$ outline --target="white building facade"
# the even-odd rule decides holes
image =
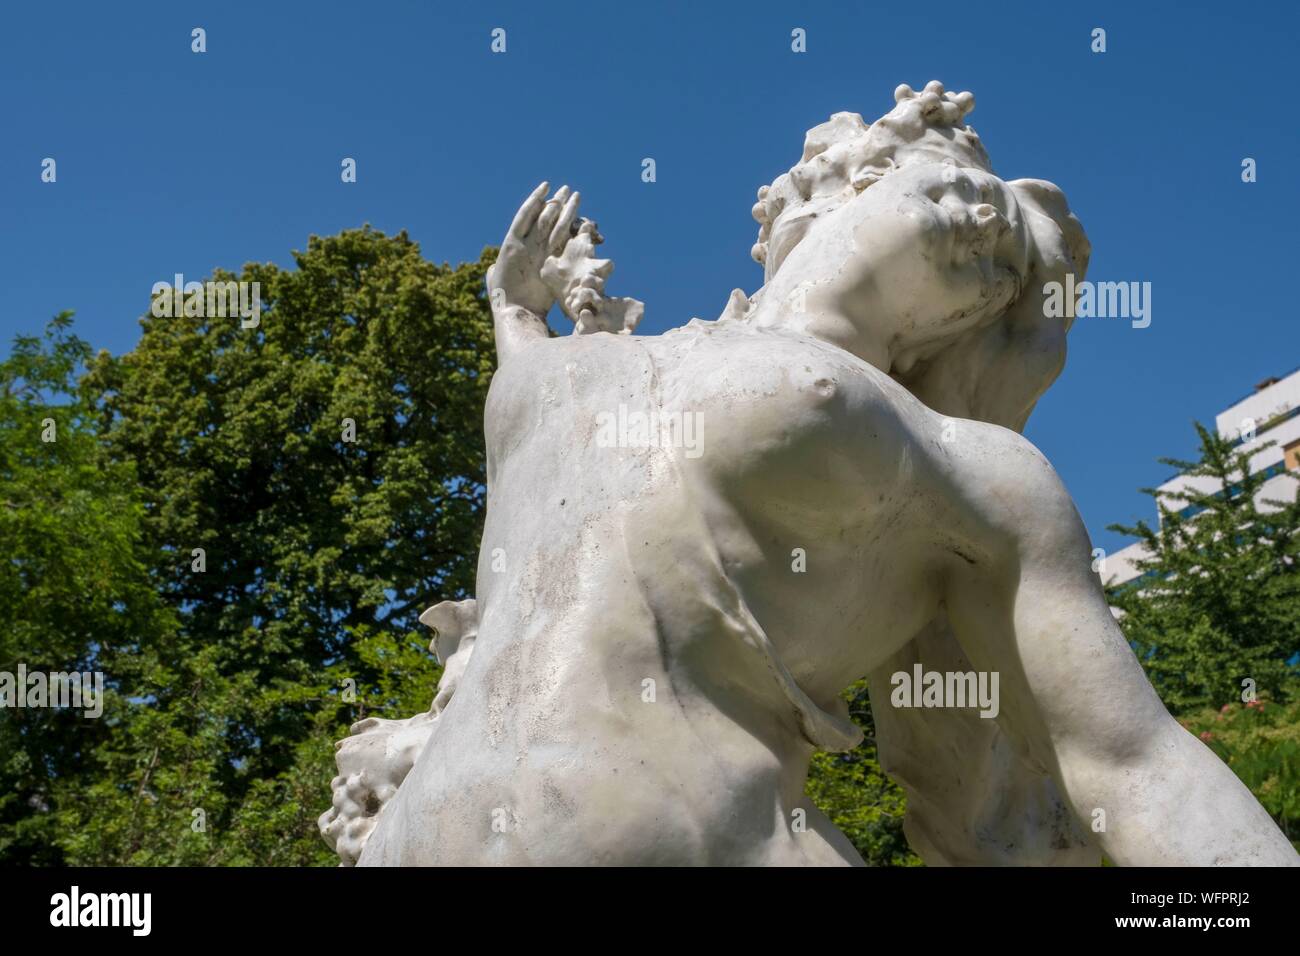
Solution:
[[[1294,499],[1299,482],[1285,472],[1300,476],[1300,368],[1281,378],[1270,378],[1259,384],[1251,394],[1233,404],[1216,416],[1215,426],[1220,436],[1234,443],[1249,446],[1274,442],[1273,446],[1254,453],[1250,459],[1251,473],[1265,472],[1269,477],[1255,498],[1264,510],[1263,500]],[[1149,556],[1148,550],[1140,541],[1104,557],[1100,570],[1103,582],[1109,585],[1123,585],[1141,577],[1136,562]],[[1210,493],[1222,491],[1216,480],[1179,474],[1161,484],[1158,489],[1164,493],[1191,490]],[[1182,512],[1188,516],[1194,515],[1198,507],[1189,504]]]

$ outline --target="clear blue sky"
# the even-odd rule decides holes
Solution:
[[[757,229],[749,214],[755,191],[797,160],[805,130],[842,109],[874,119],[891,106],[893,87],[935,79],[977,95],[972,117],[1001,176],[1049,178],[1063,188],[1094,244],[1091,278],[1153,282],[1153,324],[1139,331],[1123,321],[1079,320],[1065,371],[1032,418],[1027,433],[1062,473],[1097,543],[1111,550],[1123,543],[1105,524],[1152,514],[1137,488],[1169,477],[1155,457],[1192,451],[1191,419],[1208,419],[1263,378],[1300,366],[1295,305],[1298,203],[1295,44],[1300,22],[1293,3],[833,3],[822,0],[729,3],[171,2],[10,3],[0,12],[0,218],[0,260],[7,305],[0,314],[0,341],[38,330],[57,310],[74,309],[82,336],[117,353],[132,348],[153,282],[256,260],[287,264],[308,237],[369,223],[387,232],[407,229],[430,259],[457,262],[498,241],[523,195],[541,178],[578,187],[618,266],[610,290],[647,300],[646,332],[717,315],[733,286],[753,290],[762,280],[748,253]],[[357,158],[359,182],[340,183],[340,160]],[[40,161],[57,158],[58,183],[40,183]],[[207,29],[208,53],[190,53],[190,30]],[[1090,53],[1090,30],[1107,29],[1108,52]],[[507,53],[490,53],[490,30],[507,29]],[[807,29],[808,53],[790,52],[792,28]],[[1239,163],[1257,159],[1259,182],[1242,184]],[[641,158],[656,159],[658,182],[641,182]]]

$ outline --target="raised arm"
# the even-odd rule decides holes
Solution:
[[[635,299],[604,297],[604,284],[613,269],[612,261],[594,257],[594,247],[602,241],[594,222],[576,217],[580,194],[563,185],[550,200],[545,199],[550,184],[544,181],[531,193],[517,213],[501,245],[497,260],[487,273],[487,286],[493,315],[498,362],[503,363],[526,348],[529,343],[550,336],[545,316],[557,299],[566,315],[575,322],[575,334],[601,331],[630,334],[642,315],[644,305]]]
[[[527,198],[516,214],[500,247],[497,260],[487,272],[487,285],[493,317],[498,362],[504,364],[531,342],[549,337],[545,317],[556,298],[541,280],[541,268],[549,256],[554,242],[560,243],[555,251],[561,251],[576,213],[578,194],[568,195],[568,188],[563,186],[551,200],[544,200],[550,184],[543,181]]]

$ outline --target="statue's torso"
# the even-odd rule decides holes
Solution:
[[[911,473],[916,434],[940,436],[935,417],[885,374],[840,349],[804,336],[732,323],[698,323],[655,337],[584,336],[546,342],[529,359],[497,372],[488,406],[489,484],[488,526],[480,566],[478,599],[491,603],[499,587],[516,587],[517,577],[491,573],[492,548],[548,550],[558,529],[547,520],[520,534],[520,511],[551,519],[562,512],[581,515],[572,533],[590,536],[592,527],[642,527],[659,548],[715,549],[727,577],[735,584],[800,681],[815,696],[833,695],[908,637],[931,611],[921,556],[931,539],[924,482]],[[637,443],[635,413],[684,416],[676,447],[600,447],[602,439]],[[603,556],[578,550],[572,576],[589,577]],[[633,562],[650,547],[629,540]]]
[[[828,727],[844,727],[840,691],[904,643],[934,611],[933,589],[926,578],[923,486],[912,479],[909,443],[930,414],[881,372],[840,350],[801,336],[729,323],[696,323],[663,336],[630,338],[605,334],[547,341],[498,370],[487,404],[488,510],[478,572],[479,636],[469,669],[431,744],[394,802],[398,814],[414,782],[428,814],[455,814],[430,802],[469,801],[480,824],[484,806],[502,809],[506,827],[585,815],[592,802],[621,806],[640,798],[709,817],[662,841],[668,863],[693,834],[753,843],[752,822],[771,830],[771,790],[753,787],[814,746],[844,745]],[[693,423],[651,441],[634,416],[697,415]],[[658,816],[617,811],[622,822],[649,827]],[[570,846],[563,851],[590,858],[600,847]],[[405,842],[448,839],[406,834]],[[682,765],[703,758],[709,772]]]

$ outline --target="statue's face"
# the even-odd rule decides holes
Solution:
[[[892,355],[914,353],[930,342],[945,341],[1005,311],[1017,297],[1028,272],[1030,238],[1019,205],[1008,186],[990,173],[948,165],[921,165],[893,172],[829,215],[809,233],[795,254],[801,266],[820,262],[823,275],[829,265],[833,273],[822,280],[841,313],[888,343]]]

